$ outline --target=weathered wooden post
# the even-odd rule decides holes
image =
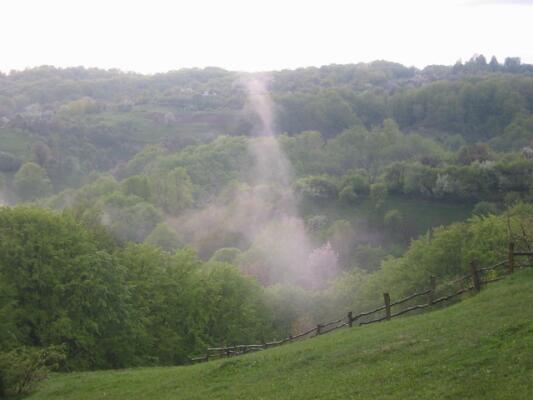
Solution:
[[[432,305],[434,300],[435,300],[436,286],[436,277],[432,275],[431,277],[430,275],[430,290],[428,302],[431,306]]]
[[[514,242],[509,242],[508,251],[508,273],[511,274],[514,272]]]
[[[478,262],[477,260],[473,260],[470,264],[471,273],[474,286],[475,290],[479,292],[481,288],[481,284],[478,267]]]
[[[391,310],[390,301],[390,297],[389,293],[384,293],[383,296],[384,296],[385,310],[385,314],[386,320],[390,320],[391,318]]]
[[[353,315],[351,310],[350,312],[348,312],[347,318],[348,320],[348,324],[350,328],[353,326]]]
[[[316,331],[317,333],[316,334],[317,336],[321,334],[322,325],[321,324],[317,324]]]

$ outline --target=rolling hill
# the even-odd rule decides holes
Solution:
[[[134,400],[149,399],[430,399],[529,399],[533,391],[533,282],[533,269],[517,273],[450,307],[375,325],[340,330],[330,334],[253,354],[185,367],[148,368],[53,375],[29,399],[33,400],[56,399],[72,400],[95,399]]]

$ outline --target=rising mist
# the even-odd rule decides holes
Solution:
[[[256,74],[243,76],[236,83],[247,91],[247,107],[256,114],[253,137],[248,140],[248,149],[252,162],[245,184],[231,189],[208,206],[167,222],[177,229],[187,242],[198,248],[207,241],[219,247],[228,246],[227,240],[236,242],[244,252],[242,257],[236,262],[243,271],[257,277],[263,284],[282,283],[296,284],[308,288],[320,288],[338,272],[338,257],[328,244],[318,248],[308,236],[305,223],[298,213],[298,200],[292,188],[293,174],[290,162],[283,152],[276,136],[274,107],[268,89],[269,76]]]

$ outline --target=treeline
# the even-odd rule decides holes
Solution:
[[[497,153],[484,144],[453,143],[447,146],[433,139],[415,134],[403,134],[392,120],[386,120],[383,126],[370,130],[360,125],[326,141],[319,132],[307,132],[297,135],[280,137],[280,142],[294,169],[293,188],[304,202],[319,205],[338,201],[356,208],[366,199],[371,199],[383,216],[390,210],[380,209],[390,195],[453,202],[489,202],[500,208],[520,200],[530,200],[533,188],[533,160],[522,153]],[[158,147],[149,147],[115,171],[115,176],[100,177],[77,191],[68,190],[42,203],[55,208],[87,206],[105,212],[108,225],[122,240],[144,241],[167,215],[178,217],[216,202],[230,206],[237,192],[245,192],[253,189],[253,164],[248,147],[259,140],[242,137],[220,137],[210,143],[189,147],[176,153]],[[25,191],[30,199],[38,197],[39,190],[47,185],[39,166],[26,164],[15,176],[14,182],[19,192]],[[270,207],[275,207],[283,190],[273,181],[261,183],[264,191],[272,194],[262,199]]]
[[[284,310],[285,315],[300,315],[305,319],[312,315],[315,321],[325,321],[344,316],[342,310],[366,311],[382,304],[383,293],[387,292],[394,298],[398,299],[428,289],[431,276],[437,277],[440,290],[448,290],[447,284],[469,272],[471,260],[477,260],[481,266],[489,266],[506,259],[509,240],[513,241],[518,251],[530,251],[533,246],[533,205],[522,203],[510,208],[500,215],[493,214],[473,216],[466,221],[435,228],[411,242],[406,252],[400,256],[389,256],[382,261],[378,269],[370,273],[365,269],[356,267],[330,282],[329,287],[319,293],[305,293],[298,302],[294,302]],[[526,260],[525,265],[531,264]]]
[[[478,76],[468,76],[409,85],[405,84],[390,90],[369,89],[359,92],[349,86],[333,88],[315,87],[315,90],[305,90],[293,93],[281,93],[276,96],[279,118],[278,123],[280,132],[297,133],[307,130],[318,130],[327,137],[332,137],[357,123],[363,123],[368,129],[378,125],[388,118],[394,119],[403,130],[415,131],[444,140],[450,135],[459,135],[468,142],[487,141],[494,139],[491,144],[500,149],[516,149],[526,145],[531,141],[531,117],[533,110],[533,78],[530,72],[526,75],[493,74]],[[503,138],[495,139],[503,134]]]
[[[189,355],[203,351],[206,346],[256,342],[288,335],[350,310],[363,310],[380,303],[382,291],[388,291],[397,298],[426,287],[430,275],[438,276],[441,283],[464,274],[468,264],[474,258],[487,265],[504,257],[510,234],[518,249],[530,249],[533,224],[531,205],[520,204],[499,216],[474,217],[466,222],[436,229],[412,243],[404,256],[386,258],[377,272],[370,274],[358,268],[337,277],[323,290],[307,291],[294,286],[277,284],[263,290],[254,279],[244,276],[234,266],[219,262],[201,263],[191,250],[180,250],[173,254],[148,245],[117,245],[101,226],[75,222],[72,213],[60,214],[36,208],[22,207],[0,209],[0,359],[5,360],[5,355],[24,354],[20,349],[42,348],[61,349],[66,355],[61,368],[68,370],[114,368],[142,365],[165,365],[185,363]],[[15,369],[17,363],[7,366],[0,363],[0,376],[8,376],[2,368]]]
[[[254,280],[241,274],[235,267],[227,264],[201,262],[192,251],[184,249],[171,254],[155,247],[141,244],[117,245],[101,226],[95,225],[90,229],[76,221],[77,217],[71,213],[58,214],[35,207],[0,208],[0,354],[20,347],[39,348],[61,345],[66,353],[65,370],[116,368],[145,365],[185,364],[189,355],[202,351],[207,346],[266,339],[275,333],[271,311],[261,288]]]
[[[151,76],[93,69],[41,67],[0,76],[0,173],[9,181],[24,162],[34,162],[44,169],[50,182],[50,190],[56,192],[68,187],[77,187],[90,180],[91,172],[109,170],[128,160],[148,145],[161,145],[172,151],[211,141],[218,135],[252,135],[256,116],[246,104],[246,92],[239,83],[240,74],[215,68],[181,70]],[[275,102],[278,132],[293,135],[309,130],[319,131],[325,139],[334,138],[345,130],[361,125],[370,130],[393,118],[403,132],[415,132],[443,143],[486,142],[499,151],[519,150],[531,144],[533,127],[533,68],[511,57],[501,64],[494,60],[487,62],[483,56],[476,56],[467,62],[451,66],[431,66],[421,70],[383,61],[366,64],[340,65],[272,72],[270,87]]]

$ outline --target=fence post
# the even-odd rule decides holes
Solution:
[[[391,318],[391,310],[390,301],[390,297],[389,293],[384,293],[383,296],[384,296],[385,310],[386,316],[386,320],[390,320]]]
[[[321,324],[318,324],[316,328],[317,334],[316,334],[317,336],[321,334],[321,330],[322,326]]]
[[[478,262],[477,260],[473,260],[470,264],[470,266],[474,287],[476,291],[480,291],[481,287],[481,283],[479,273],[478,266]]]
[[[508,251],[508,273],[511,274],[514,272],[514,242],[509,242]]]
[[[347,316],[348,322],[350,329],[353,325],[353,322],[352,311],[350,311]]]
[[[431,292],[429,294],[429,299],[428,303],[431,305],[432,305],[435,298],[436,286],[436,277],[432,275],[431,277],[430,275],[430,288]]]

